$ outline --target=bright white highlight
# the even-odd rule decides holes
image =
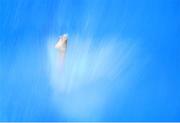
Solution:
[[[55,103],[59,109],[61,115],[76,120],[91,117],[93,117],[97,119],[101,117],[105,105],[108,98],[108,91],[117,84],[117,78],[119,83],[120,79],[122,82],[117,85],[121,88],[127,84],[128,83],[123,83],[123,80],[126,79],[124,75],[125,71],[132,72],[133,70],[129,68],[133,61],[135,57],[135,49],[138,48],[129,41],[125,42],[117,39],[109,38],[103,39],[99,41],[95,39],[87,38],[80,37],[76,35],[76,36],[69,37],[68,48],[66,54],[63,70],[60,68],[61,64],[58,52],[54,47],[55,39],[49,39],[48,50],[50,67],[51,71],[50,80],[53,90],[53,99]]]

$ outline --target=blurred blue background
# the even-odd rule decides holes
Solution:
[[[180,121],[180,48],[179,50],[180,42],[180,0],[87,0],[31,0],[27,1],[21,0],[1,0],[0,3],[0,121]],[[138,45],[135,68],[138,72],[130,72],[123,71],[128,79],[121,79],[118,76],[114,81],[110,80],[109,83],[111,83],[110,89],[103,89],[102,93],[108,97],[101,112],[98,110],[93,110],[88,116],[76,118],[63,114],[60,109],[52,102],[52,88],[49,77],[47,47],[48,37],[57,37],[64,33],[68,33],[70,37],[76,34],[80,36],[93,38],[92,43],[96,46],[99,40],[109,37],[113,37],[121,39],[128,39],[128,43]],[[99,88],[106,88],[107,84],[98,84],[93,84],[98,88],[93,88],[94,93],[99,92]],[[129,85],[121,87],[121,83],[128,83]],[[105,80],[99,79],[101,83],[105,82]],[[121,41],[126,44],[126,40]],[[86,88],[91,89],[91,85]],[[118,50],[115,52],[118,54]]]

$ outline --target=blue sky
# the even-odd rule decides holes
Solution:
[[[180,88],[180,51],[179,47],[180,35],[180,4],[179,0],[136,0],[56,0],[33,0],[29,1],[19,0],[1,0],[0,3],[0,121],[180,121]],[[59,92],[61,86],[54,81],[52,75],[56,72],[53,68],[54,62],[54,55],[56,51],[51,47],[57,40],[58,36],[64,33],[68,33],[69,37],[69,47],[67,59],[66,71],[61,82],[66,84],[70,90],[68,93]]]

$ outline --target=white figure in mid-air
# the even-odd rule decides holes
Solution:
[[[59,58],[61,66],[62,68],[64,63],[67,47],[67,44],[68,38],[67,34],[63,34],[63,35],[59,37],[58,41],[55,46],[56,50],[57,48],[59,53],[59,57],[60,59]]]
[[[59,50],[61,53],[65,53],[66,52],[67,44],[68,37],[67,34],[63,34],[65,35],[60,36],[57,43],[56,42],[55,48]]]

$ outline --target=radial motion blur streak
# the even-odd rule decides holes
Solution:
[[[0,0],[0,121],[180,121],[180,82],[180,75],[180,51],[179,46],[180,37],[179,33],[180,27],[180,4],[179,0],[79,0],[32,0],[28,1],[22,0]],[[61,53],[55,47],[59,36],[65,33],[68,33],[68,41],[66,49],[66,53]]]

